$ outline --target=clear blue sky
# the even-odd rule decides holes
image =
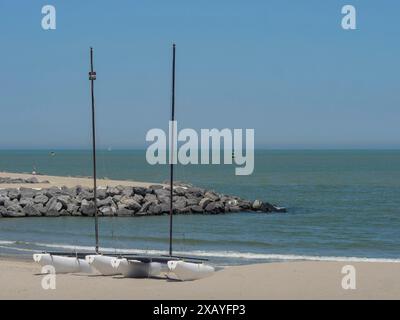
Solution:
[[[30,1],[0,0],[0,105],[1,111],[0,148],[90,148],[90,107],[89,82],[87,78],[89,45],[95,47],[95,55],[98,138],[101,147],[125,148],[144,147],[146,130],[156,127],[167,128],[170,104],[171,42],[177,42],[177,116],[180,128],[254,128],[258,147],[283,148],[400,148],[400,3],[396,1],[349,0],[345,1],[298,0],[271,1],[201,0],[84,1],[70,0]],[[57,31],[44,31],[41,27],[41,7],[46,4],[56,5],[57,13]],[[357,31],[346,31],[341,28],[341,9],[344,4],[353,4],[357,10]]]

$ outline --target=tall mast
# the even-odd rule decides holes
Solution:
[[[93,49],[91,46],[90,51],[90,62],[91,68],[89,74],[89,79],[91,83],[91,99],[92,121],[92,149],[93,171],[93,192],[94,198],[95,232],[95,250],[97,254],[99,251],[99,246],[98,225],[98,219],[97,196],[97,188],[96,165],[96,141],[95,132],[96,134],[95,125],[95,109],[94,86],[94,80],[96,80],[96,73],[93,66]]]
[[[171,132],[170,153],[171,151],[170,160],[170,225],[169,248],[169,255],[172,256],[172,238],[173,216],[173,182],[174,164],[173,166],[174,160],[173,158],[174,154],[174,131],[175,109],[175,60],[176,46],[177,45],[173,44],[173,48],[172,71],[172,90],[171,113],[171,119],[172,123]]]

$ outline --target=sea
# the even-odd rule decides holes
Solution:
[[[201,257],[222,265],[229,265],[283,261],[377,261],[400,262],[400,150],[255,150],[255,170],[250,176],[235,176],[235,165],[177,165],[175,171],[177,180],[243,198],[264,200],[287,208],[287,213],[269,214],[241,212],[232,214],[212,215],[178,215],[173,218],[173,254]],[[94,218],[73,217],[43,218],[0,218],[0,256],[30,257],[34,252],[47,251],[71,251],[94,250]],[[100,217],[100,245],[103,251],[160,254],[168,254],[169,220],[168,216],[134,218]],[[41,174],[67,176],[91,176],[92,170],[90,150],[1,150],[0,155],[0,171],[17,172],[30,172],[34,170]],[[168,165],[149,165],[145,159],[145,150],[100,150],[98,154],[98,176],[111,179],[145,181],[159,183],[168,179],[169,169]]]

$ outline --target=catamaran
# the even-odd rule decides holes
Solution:
[[[215,270],[214,267],[205,264],[206,259],[178,256],[173,256],[173,217],[174,167],[174,144],[170,143],[170,184],[169,188],[170,192],[169,199],[169,254],[166,256],[150,257],[143,257],[141,260],[134,256],[124,256],[112,258],[112,264],[114,268],[118,270],[126,277],[153,277],[162,275],[179,280],[193,280],[202,278],[212,274]],[[171,107],[171,121],[173,127],[175,124],[175,84],[176,62],[176,44],[172,45],[172,84]],[[171,135],[171,141],[174,141],[174,129],[172,126]]]
[[[103,275],[116,275],[121,274],[125,277],[140,278],[155,277],[166,276],[166,277],[183,281],[200,279],[210,275],[216,271],[214,267],[205,263],[208,259],[203,259],[191,257],[174,256],[172,248],[173,230],[173,205],[174,177],[173,144],[171,145],[170,178],[169,243],[169,254],[157,256],[118,253],[114,254],[102,254],[99,249],[98,211],[97,204],[97,183],[96,164],[95,113],[94,82],[97,76],[93,66],[93,48],[90,48],[90,66],[89,79],[91,83],[92,138],[93,182],[94,209],[95,231],[95,253],[85,252],[81,253],[49,252],[34,254],[33,259],[41,265],[52,265],[57,273],[91,273],[95,271]],[[171,113],[171,123],[174,124],[175,116],[175,75],[176,45],[173,43],[172,68],[172,90]]]

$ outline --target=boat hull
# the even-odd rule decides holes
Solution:
[[[86,262],[95,270],[102,275],[108,276],[122,274],[117,269],[113,268],[112,264],[112,260],[115,259],[114,257],[102,255],[89,255],[85,257]]]
[[[136,260],[129,260],[125,258],[120,259],[115,257],[112,262],[112,266],[120,273],[125,277],[130,278],[142,278],[157,277],[161,276],[163,271],[166,271],[166,265],[163,267],[162,263],[156,262],[143,262]]]
[[[34,254],[32,259],[43,267],[46,266],[50,266],[54,267],[56,274],[69,273],[92,273],[93,271],[91,267],[84,259],[80,259],[75,257],[70,257],[53,255],[44,253],[45,254]]]
[[[187,281],[196,280],[211,276],[215,272],[215,268],[209,265],[201,263],[193,263],[182,261],[168,261],[168,268],[170,272],[169,275],[170,278],[183,281]]]

